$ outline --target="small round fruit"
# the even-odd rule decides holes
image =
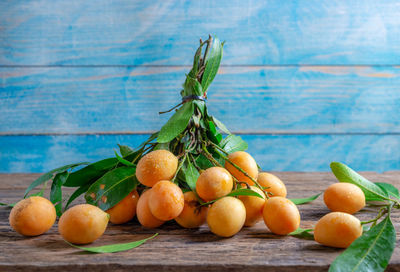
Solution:
[[[172,153],[166,150],[157,150],[148,153],[140,159],[137,165],[136,172],[136,176],[140,183],[146,186],[151,187],[155,185],[158,181],[163,180],[168,180],[172,179],[177,169],[178,164],[178,160],[176,156]]]
[[[143,226],[149,228],[155,228],[161,226],[164,222],[164,221],[157,219],[151,212],[148,205],[149,201],[149,196],[151,189],[142,193],[138,201],[137,206],[137,210],[136,212],[139,223]]]
[[[258,174],[257,182],[263,187],[270,187],[265,189],[265,192],[269,192],[269,196],[273,197],[277,196],[286,197],[287,193],[286,187],[284,183],[277,177],[274,175],[270,173],[264,172]]]
[[[317,242],[324,245],[333,247],[342,248],[346,248],[357,238],[362,235],[362,226],[359,220],[355,217],[347,213],[339,212],[331,212],[320,219],[315,226],[314,231],[314,237]]]
[[[17,232],[23,235],[28,236],[36,236],[44,233],[50,229],[53,225],[56,219],[56,211],[53,204],[45,198],[38,196],[33,196],[26,199],[19,201],[12,209],[9,218],[9,222],[12,228]]]
[[[226,237],[230,237],[234,235],[240,231],[244,224],[246,217],[246,210],[244,204],[238,199],[234,197],[223,197],[212,204],[212,205],[207,214],[207,222],[210,229],[213,233],[219,236]]]
[[[178,186],[172,182],[167,180],[163,180],[156,183],[150,191],[149,200],[148,204],[151,212],[154,216],[160,220],[167,221],[176,218],[182,212],[184,205],[184,198],[182,190]]]
[[[196,184],[196,191],[200,198],[201,198],[207,202],[218,198],[226,195],[232,191],[233,184],[233,180],[231,174],[225,169],[221,167],[211,167],[202,172],[199,177]]]
[[[73,207],[69,209],[61,216],[59,220],[58,227],[59,232],[63,238],[67,241],[71,243],[78,244],[87,244],[92,242],[99,238],[103,234],[106,229],[109,219],[109,215],[98,207],[88,204],[81,204]]]
[[[106,211],[110,216],[110,222],[116,224],[122,224],[132,220],[136,213],[136,208],[139,197],[139,196],[136,190],[134,190],[130,193],[118,203],[114,206]]]
[[[179,225],[185,228],[195,228],[199,227],[204,224],[206,220],[207,212],[208,208],[204,206],[200,208],[198,207],[199,203],[194,192],[190,191],[184,193],[184,206],[183,210],[179,216],[175,220]]]
[[[263,211],[263,218],[265,223],[270,230],[272,232],[279,235],[285,235],[290,233],[294,231],[299,227],[300,223],[300,215],[299,211],[297,207],[293,202],[286,198],[277,196],[278,197],[273,197],[267,200],[266,201]]]
[[[353,184],[349,183],[336,183],[331,185],[325,190],[324,195],[324,201],[327,206],[331,211],[338,212],[343,212],[351,214],[355,213],[362,209],[365,205],[365,196],[362,190],[357,186]]]
[[[263,192],[258,188],[254,186],[251,186],[251,189],[261,195],[264,198],[262,198],[255,196],[246,196],[242,195],[238,197],[243,203],[246,209],[246,219],[244,225],[247,226],[252,226],[258,222],[263,218],[263,210],[265,202],[265,196]]]
[[[228,157],[232,162],[238,166],[248,174],[254,179],[257,179],[258,173],[258,168],[256,162],[252,156],[246,152],[241,151],[237,151],[228,155]],[[254,185],[254,183],[250,178],[246,176],[232,165],[232,164],[227,161],[226,160],[225,167],[234,177],[240,181],[246,182],[250,185]]]

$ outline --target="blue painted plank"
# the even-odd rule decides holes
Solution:
[[[341,161],[360,171],[377,171],[400,170],[400,135],[387,135],[383,136],[369,135],[241,135],[249,144],[249,153],[253,155],[257,161],[264,170],[283,171],[329,171],[329,162],[334,161]],[[78,136],[0,136],[0,172],[44,172],[65,164],[82,161],[88,161],[93,162],[100,159],[113,156],[113,150],[117,147],[116,143],[137,146],[146,139],[148,135],[90,135]]]
[[[220,119],[233,131],[245,133],[400,133],[400,67],[330,67],[316,66],[294,67],[223,67],[210,89],[208,103],[211,113]],[[124,67],[66,68],[0,68],[0,134],[90,133],[146,133],[159,130],[171,114],[159,116],[158,112],[169,108],[179,102],[179,90],[190,67]]]
[[[274,0],[262,1],[241,0],[203,1],[140,1],[108,0],[90,1],[73,0],[69,1],[41,0],[18,1],[4,0],[0,2],[0,65],[139,65],[177,65],[190,64],[199,37],[212,33],[227,41],[223,64],[229,65],[310,64],[400,64],[400,3],[395,0],[376,1],[372,0],[357,0],[353,1],[339,0],[311,0],[289,1]]]

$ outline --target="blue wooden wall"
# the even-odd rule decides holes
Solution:
[[[253,0],[191,1],[112,1],[50,0],[22,1],[2,0],[0,4],[0,172],[42,172],[63,164],[79,161],[93,161],[112,155],[117,143],[135,146],[164,123],[169,116],[158,116],[157,112],[168,108],[179,101],[179,90],[189,69],[199,38],[213,32],[226,42],[222,66],[209,92],[208,104],[212,113],[220,119],[235,133],[240,133],[249,144],[249,151],[265,170],[302,171],[327,171],[331,160],[342,161],[359,170],[383,171],[400,169],[400,5],[397,0],[339,0],[257,1]]]

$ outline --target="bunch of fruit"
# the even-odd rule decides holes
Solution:
[[[266,172],[259,173],[256,162],[250,154],[240,151],[230,153],[224,167],[216,166],[208,168],[201,172],[197,180],[195,191],[187,191],[183,193],[182,189],[172,181],[176,175],[178,166],[178,157],[166,150],[156,150],[148,153],[139,160],[136,170],[136,177],[143,186],[140,198],[136,189],[131,192],[117,204],[104,212],[96,206],[88,204],[77,205],[67,210],[60,218],[58,226],[60,233],[64,239],[72,243],[81,244],[91,243],[103,234],[109,221],[115,224],[121,224],[132,220],[135,215],[142,226],[149,228],[155,228],[170,220],[174,220],[184,228],[198,228],[206,222],[213,233],[219,236],[228,237],[235,235],[245,226],[252,226],[263,219],[270,231],[279,235],[286,235],[297,230],[300,224],[300,213],[295,204],[286,197],[287,192],[284,184],[278,177]],[[363,233],[360,221],[351,215],[365,206],[365,196],[360,188],[350,183],[337,183],[330,186],[324,193],[324,200],[328,208],[333,211],[321,218],[315,226],[314,235],[316,241],[327,246],[346,248]],[[10,224],[19,233],[29,236],[38,235],[47,231],[55,223],[56,213],[53,203],[42,197],[34,196],[21,201],[10,212]],[[232,194],[235,181],[254,193],[245,190],[246,194],[238,195]],[[97,199],[93,193],[92,198]]]

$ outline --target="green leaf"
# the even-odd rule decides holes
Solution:
[[[177,111],[175,113],[161,129],[158,135],[157,140],[158,143],[165,143],[170,141],[180,134],[187,126],[192,115],[194,111],[194,106],[192,102],[188,102],[183,104],[183,106]]]
[[[91,185],[91,183],[88,183],[83,185],[74,191],[73,193],[69,198],[64,208],[64,210],[67,210],[70,204],[77,198],[81,195],[85,193],[89,188]]]
[[[78,187],[96,180],[105,174],[109,170],[113,168],[117,165],[118,161],[116,158],[108,158],[91,164],[81,169],[70,174],[67,180],[63,186],[70,187]]]
[[[213,165],[203,154],[201,154],[194,160],[196,160],[196,164],[199,168],[204,169],[206,169],[214,166]]]
[[[384,271],[388,264],[395,248],[396,238],[396,232],[389,216],[387,217],[356,240],[340,255],[334,260],[329,269],[330,272],[346,271],[368,271],[375,272]]]
[[[216,144],[219,144],[221,141],[222,140],[222,136],[217,130],[214,123],[211,121],[209,121],[208,124],[209,130],[207,130],[207,133],[210,140]]]
[[[220,145],[228,154],[231,153],[238,151],[244,151],[248,148],[248,144],[239,136],[231,134],[226,137],[221,141]]]
[[[132,249],[137,247],[141,245],[147,241],[157,236],[159,234],[157,233],[152,236],[148,238],[142,240],[126,243],[115,244],[96,247],[84,247],[75,245],[64,240],[67,243],[73,247],[86,251],[93,253],[112,253],[124,251]]]
[[[225,196],[241,196],[239,195],[246,196],[254,196],[265,199],[265,198],[258,193],[250,189],[237,189],[235,190],[234,190]]]
[[[322,193],[318,193],[320,194],[317,194],[307,198],[300,198],[290,199],[294,204],[299,205],[309,203],[313,201],[319,197]]]
[[[28,197],[35,196],[42,196],[43,198],[44,194],[45,190],[46,190],[48,181],[46,181],[43,185],[41,190],[38,192],[30,194]]]
[[[212,117],[213,121],[220,130],[224,133],[229,135],[230,134],[231,134],[229,130],[227,128],[223,123],[213,116]]]
[[[134,150],[128,146],[126,145],[122,145],[118,144],[122,157],[125,157],[134,152]]]
[[[29,186],[26,190],[24,195],[24,199],[27,196],[30,191],[40,185],[49,180],[56,174],[81,165],[88,164],[87,162],[82,162],[80,163],[76,163],[63,166],[52,170],[42,175],[37,179],[29,185]]]
[[[197,107],[199,109],[202,116],[205,116],[205,111],[206,105],[205,107],[205,102],[200,100],[194,100],[193,102]]]
[[[85,195],[87,203],[98,206],[103,210],[107,210],[112,207],[118,203],[132,191],[136,187],[137,183],[135,176],[136,169],[131,167],[121,167],[110,171],[103,176],[90,186]]]
[[[376,182],[374,183],[380,187],[380,188],[388,193],[388,195],[390,195],[396,198],[400,199],[400,196],[399,191],[396,187],[391,184],[387,183]]]
[[[298,229],[293,232],[289,233],[288,235],[294,236],[299,238],[310,239],[314,240],[314,235],[310,233],[311,231],[312,233],[313,229],[303,229],[299,227]]]
[[[168,150],[169,152],[169,143],[159,143],[156,145],[155,146],[153,150]]]
[[[377,185],[371,182],[356,172],[346,165],[339,162],[332,162],[330,165],[332,171],[336,177],[340,182],[346,182],[354,184],[361,188],[365,195],[367,201],[380,201],[389,199],[387,193],[383,190]]]
[[[144,151],[144,148],[142,148],[136,151],[131,153],[124,157],[124,161],[125,160],[132,163],[133,164],[135,164],[141,157]]]
[[[118,154],[115,150],[114,152],[116,157],[121,164],[131,167],[134,167],[135,165],[129,161],[127,160],[126,160],[120,156]]]
[[[4,206],[11,207],[11,208],[15,206],[17,203],[13,203],[9,204],[0,202],[0,206]]]
[[[184,88],[184,92],[185,96],[190,95],[194,95],[201,96],[203,95],[203,91],[202,86],[198,81],[197,79],[192,77],[189,75],[187,75],[185,82],[183,86]]]
[[[191,163],[189,159],[187,159],[181,169],[181,170],[183,173],[185,182],[188,184],[192,191],[195,191],[196,189],[196,183],[198,178],[200,174],[199,173],[192,163]]]
[[[50,200],[55,206],[57,216],[60,216],[62,213],[62,187],[69,175],[69,171],[64,171],[64,172],[56,174],[53,180],[51,187],[50,196]]]
[[[201,83],[204,92],[206,92],[209,86],[212,82],[216,75],[218,71],[222,57],[223,48],[221,43],[219,39],[215,36],[213,38],[212,46],[211,44],[210,50],[206,57],[205,62],[205,68]]]

